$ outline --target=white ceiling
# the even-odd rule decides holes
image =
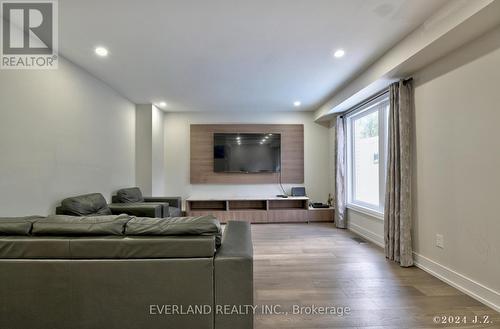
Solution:
[[[167,111],[271,111],[294,110],[293,101],[299,100],[303,103],[299,110],[315,110],[336,90],[423,22],[448,0],[193,0],[59,0],[59,30],[61,54],[106,82],[134,103],[168,102]],[[106,58],[99,58],[94,53],[94,48],[99,45],[107,47],[111,54]],[[347,55],[341,59],[333,59],[332,52],[339,48],[345,49]]]

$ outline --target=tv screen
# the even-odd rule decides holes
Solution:
[[[281,160],[281,135],[274,133],[214,133],[214,172],[252,173],[273,172],[279,172]]]

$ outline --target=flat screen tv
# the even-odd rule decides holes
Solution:
[[[214,133],[214,172],[241,173],[250,173],[279,172],[281,165],[281,135],[274,133]]]

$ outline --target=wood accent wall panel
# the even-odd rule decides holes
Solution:
[[[300,124],[198,124],[192,124],[190,127],[190,184],[269,184],[278,183],[279,179],[278,173],[251,173],[247,174],[241,173],[215,173],[213,169],[213,133],[277,133],[281,134],[281,150],[282,182],[292,184],[300,184],[304,183],[304,126]]]

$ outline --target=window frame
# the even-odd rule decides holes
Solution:
[[[387,163],[388,133],[389,97],[388,92],[384,93],[367,102],[345,116],[346,146],[346,193],[346,206],[351,209],[380,219],[384,219],[384,208]],[[354,147],[355,143],[354,138],[354,124],[356,120],[378,111],[379,137],[379,143],[378,147],[379,155],[379,205],[375,206],[366,202],[359,200],[355,200],[355,186],[354,182],[355,176],[353,164],[354,164]],[[380,106],[385,103],[387,103],[385,107]]]

